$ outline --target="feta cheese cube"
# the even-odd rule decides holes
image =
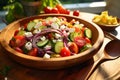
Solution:
[[[69,32],[72,33],[70,32],[75,32],[75,28],[69,28]]]
[[[43,41],[47,39],[45,38],[47,37],[43,36],[39,38]]]
[[[66,26],[65,25],[61,25],[60,28],[61,30],[62,28],[62,30],[66,28]]]
[[[26,32],[25,35],[27,37],[32,37],[34,35],[30,32]]]
[[[53,29],[59,29],[59,25],[56,23],[52,23],[51,26]]]
[[[56,43],[57,40],[53,39],[53,41],[52,39],[53,43]]]
[[[31,42],[27,42],[25,45],[25,47],[27,50],[31,50],[32,48],[32,43]]]
[[[46,53],[45,53],[43,57],[44,58],[50,58],[50,55]]]
[[[61,37],[61,35],[56,33],[55,34],[55,38],[57,38],[57,39]]]
[[[36,29],[32,32],[35,34],[40,33],[42,31],[40,29]]]
[[[39,28],[42,24],[42,22],[38,22],[34,27],[35,28]]]
[[[49,45],[47,45],[43,48],[45,48],[45,50],[50,49],[53,47]]]
[[[79,25],[80,24],[78,20],[77,22],[76,20],[75,25]]]

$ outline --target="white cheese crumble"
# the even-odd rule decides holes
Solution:
[[[45,38],[47,37],[43,36],[39,38],[43,41],[47,39]]]
[[[32,43],[31,42],[27,42],[25,45],[25,47],[27,50],[31,50],[32,48]]]
[[[51,26],[53,29],[59,29],[59,25],[56,23],[52,23]]]
[[[40,29],[36,29],[32,32],[35,34],[40,33],[42,31]]]
[[[55,38],[58,38],[56,39],[61,38],[61,35],[56,33],[55,34]]]
[[[42,22],[38,22],[34,27],[35,28],[40,28],[38,27],[42,26]]]
[[[66,26],[65,25],[61,25],[60,28],[61,30],[62,28],[62,30],[66,28]]]
[[[35,28],[40,28],[38,27],[42,26],[42,22],[38,22],[34,27]]]
[[[32,37],[34,35],[30,32],[26,32],[25,35],[27,37]]]
[[[77,22],[76,20],[75,25],[79,25],[80,24],[78,20]]]
[[[44,58],[50,58],[50,55],[46,53],[45,53],[43,57]]]
[[[75,32],[75,28],[69,28],[69,32],[72,33],[70,32]]]
[[[52,39],[53,43],[56,43],[57,40],[53,39],[53,41]]]
[[[85,25],[83,24],[79,24],[83,27]]]
[[[43,48],[47,49],[51,49],[52,47],[53,46],[47,45]]]

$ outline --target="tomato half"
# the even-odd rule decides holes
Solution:
[[[76,43],[72,42],[69,42],[68,45],[71,52],[77,54],[78,52],[78,45],[77,47]]]
[[[37,56],[38,49],[36,48],[34,48],[28,52],[28,55],[35,56]]]
[[[71,54],[70,50],[66,47],[63,47],[61,50],[60,55],[63,57],[70,56]]]
[[[27,28],[28,23],[26,23],[23,25],[24,29],[28,29]]]
[[[26,42],[25,36],[17,35],[13,37],[10,41],[10,45],[13,47],[19,47],[23,46]]]
[[[18,47],[15,47],[15,50],[21,53],[23,53],[22,49]]]
[[[85,38],[81,37],[77,36],[79,37],[75,37],[74,40],[74,41],[78,46],[79,48],[83,47],[86,43],[86,42]]]
[[[89,38],[85,37],[85,39],[87,43],[91,43],[91,40]]]
[[[16,30],[14,34],[15,37],[18,33],[19,31],[20,30]]]

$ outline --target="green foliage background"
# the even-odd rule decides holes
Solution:
[[[21,5],[20,0],[0,0],[0,10],[7,10],[8,12],[5,17],[6,21],[9,23],[14,22],[12,21],[17,20],[17,17],[18,19],[21,18],[25,17],[25,12],[24,12],[22,4]],[[89,2],[100,1],[104,1],[102,0],[23,0],[26,1],[30,2],[33,1],[42,1],[43,2],[41,6],[40,7],[39,11],[42,11],[45,6],[55,7],[53,6],[57,3],[68,4],[80,3]]]

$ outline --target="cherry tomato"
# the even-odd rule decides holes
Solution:
[[[45,7],[44,10],[45,13],[51,13],[52,8],[50,7]]]
[[[85,39],[87,43],[91,43],[90,39],[86,37],[85,38]]]
[[[18,47],[15,47],[15,50],[21,53],[23,53],[22,49]]]
[[[68,14],[69,15],[70,14],[70,10],[66,9],[65,8],[64,14]]]
[[[70,10],[66,10],[68,15],[69,13],[70,15]]]
[[[77,36],[79,37],[75,37],[74,40],[74,41],[78,46],[79,48],[83,47],[86,43],[86,42],[85,38],[81,37]]]
[[[63,57],[70,56],[71,52],[70,51],[67,47],[63,47],[61,50],[60,55]]]
[[[18,33],[19,31],[20,30],[16,30],[14,34],[15,37]]]
[[[69,42],[68,45],[71,52],[77,54],[78,52],[78,45],[77,47],[76,43],[72,42]]]
[[[28,29],[27,28],[28,23],[26,23],[22,26],[24,26],[24,29]]]
[[[51,11],[51,13],[57,13],[58,15],[59,12],[57,8],[53,8]]]
[[[80,28],[79,27],[75,27],[75,32],[82,32]]]
[[[46,21],[42,21],[42,25],[46,26],[47,25]]]
[[[52,40],[54,37],[55,36],[51,33],[48,34],[48,39]]]
[[[85,29],[83,26],[82,31],[84,34]]]
[[[19,47],[23,46],[26,42],[25,36],[17,35],[13,37],[10,41],[10,45],[13,47]]]
[[[36,48],[34,48],[28,52],[28,55],[35,56],[37,56],[38,49]]]
[[[73,10],[73,15],[75,16],[79,16],[79,12],[80,14],[79,10],[75,10],[74,12]]]
[[[57,4],[56,7],[58,9],[59,13],[64,14],[66,13],[66,9],[60,4]]]

